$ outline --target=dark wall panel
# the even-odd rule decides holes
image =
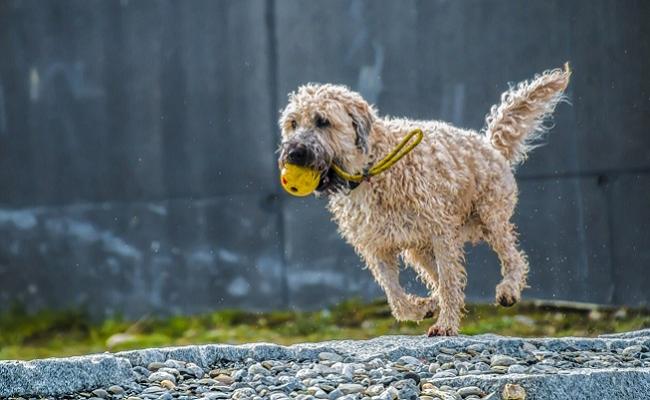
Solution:
[[[362,269],[363,264],[351,247],[342,242],[328,213],[325,209],[325,202],[310,199],[286,202],[285,217],[287,277],[287,283],[292,306],[300,308],[316,308],[352,297],[371,299],[381,295],[379,288],[373,281],[369,271]]]
[[[611,246],[615,262],[612,267],[612,274],[614,278],[615,288],[614,302],[620,304],[641,304],[648,306],[650,302],[648,295],[650,286],[650,219],[646,211],[650,205],[650,176],[645,174],[618,176],[612,183],[610,199],[611,209],[610,220],[612,236],[609,246]]]
[[[531,288],[525,294],[532,298],[567,299],[596,303],[608,303],[612,301],[613,283],[611,279],[611,253],[608,247],[610,236],[607,218],[607,204],[606,193],[594,178],[573,179],[542,181],[534,180],[521,182],[520,187],[520,202],[515,220],[519,228],[522,248],[527,252],[531,268],[529,283]]]
[[[272,189],[275,128],[268,126],[271,111],[266,50],[268,46],[265,4],[254,2],[99,2],[69,1],[46,3],[27,1],[4,5],[2,53],[9,55],[0,68],[0,78],[7,107],[2,140],[6,150],[1,178],[5,188],[0,201],[17,206],[66,203],[71,201],[140,200],[264,192]]]
[[[0,209],[0,301],[5,307],[16,301],[26,304],[30,310],[51,307],[85,307],[98,317],[119,311],[132,318],[151,313],[198,312],[235,305],[249,309],[271,309],[284,306],[281,293],[283,276],[276,217],[261,206],[264,202],[257,196],[240,196],[197,201],[170,201],[151,203],[81,205],[15,210]]]
[[[582,171],[624,171],[632,169],[650,171],[650,135],[647,130],[650,125],[650,77],[646,72],[650,66],[650,28],[646,22],[650,19],[650,3],[643,1],[618,2],[614,1],[593,2],[585,0],[570,3],[572,16],[571,35],[572,56],[575,60],[575,70],[571,100],[575,111],[577,142],[574,156],[578,161]]]
[[[85,306],[100,316],[120,311],[134,317],[148,313],[201,312],[215,307],[280,308],[316,308],[351,297],[372,298],[382,294],[351,248],[340,239],[322,200],[290,198],[279,190],[275,150],[278,144],[277,111],[286,104],[287,93],[307,82],[339,82],[361,92],[384,115],[444,120],[475,130],[482,129],[485,116],[507,86],[570,60],[575,73],[568,91],[569,103],[559,105],[545,144],[517,171],[522,197],[515,218],[531,263],[530,286],[524,297],[638,305],[648,303],[647,279],[643,280],[650,248],[648,198],[650,167],[650,24],[650,3],[643,1],[578,0],[517,3],[508,0],[466,1],[350,1],[306,2],[297,0],[167,1],[0,1],[0,308],[18,300],[30,308]],[[500,273],[497,258],[487,246],[468,247],[469,300],[492,301]],[[410,290],[423,292],[410,271],[401,277]]]

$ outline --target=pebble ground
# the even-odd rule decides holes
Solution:
[[[567,349],[560,351],[551,351],[542,346],[525,343],[520,357],[502,354],[484,344],[473,344],[461,349],[439,348],[437,354],[426,360],[406,355],[394,361],[376,358],[363,362],[352,361],[339,354],[327,352],[320,353],[317,361],[266,360],[259,362],[250,358],[240,363],[221,364],[204,369],[195,364],[172,360],[151,363],[147,367],[137,366],[132,368],[137,378],[130,387],[114,386],[62,396],[57,399],[110,400],[190,400],[194,399],[311,400],[317,399],[342,400],[391,400],[395,399],[420,400],[472,400],[500,398],[500,394],[485,392],[474,386],[450,386],[439,383],[443,378],[471,375],[500,374],[560,374],[576,368],[650,367],[650,349],[643,345],[635,345],[624,348],[587,350]]]

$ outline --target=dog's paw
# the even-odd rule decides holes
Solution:
[[[437,303],[429,301],[430,302],[423,303],[419,305],[419,314],[421,318],[417,320],[420,321],[426,319],[434,318],[438,313]]]
[[[510,307],[517,303],[517,299],[515,297],[504,294],[497,296],[497,301],[501,306],[506,307]]]
[[[417,320],[429,319],[427,318],[433,318],[437,314],[438,310],[438,300],[435,298],[420,298],[412,297],[412,301],[416,306],[419,313],[421,317]]]
[[[496,299],[497,303],[504,307],[511,307],[519,301],[520,297],[520,293],[509,284],[507,283],[503,282],[497,286],[496,295]]]
[[[427,333],[428,337],[439,336],[456,336],[458,333],[457,329],[449,327],[447,327],[435,324],[436,325],[433,325],[429,328]]]
[[[428,311],[423,311],[427,309],[402,309],[397,312],[393,309],[392,315],[399,321],[410,321],[419,322],[425,319],[429,318],[433,318],[435,315],[435,311],[430,310]]]

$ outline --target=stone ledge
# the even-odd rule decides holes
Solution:
[[[650,331],[646,330],[618,335],[611,335],[594,338],[516,338],[493,335],[464,336],[449,338],[429,338],[422,336],[387,336],[366,340],[349,340],[283,346],[272,344],[220,345],[203,345],[127,351],[118,353],[27,361],[0,361],[0,397],[37,395],[54,396],[116,385],[129,386],[135,383],[134,367],[144,367],[153,362],[163,362],[170,359],[194,363],[204,369],[227,362],[242,362],[247,359],[272,360],[315,361],[322,352],[337,353],[346,362],[362,362],[377,358],[394,362],[405,355],[425,360],[433,359],[443,351],[462,351],[469,346],[485,346],[495,353],[518,357],[530,355],[527,346],[541,347],[554,352],[570,351],[618,352],[635,345],[650,349]],[[587,394],[596,394],[602,398],[650,398],[650,370],[645,362],[640,368],[585,368],[561,370],[556,373],[542,374],[467,375],[450,378],[434,379],[435,383],[457,386],[477,386],[488,392],[495,391],[506,383],[519,383],[538,399],[564,398],[566,391],[581,393],[574,398],[590,398]],[[637,397],[630,397],[626,391],[631,387],[643,388],[634,392]]]
[[[488,393],[492,392],[500,393],[507,383],[517,384],[525,388],[528,399],[559,400],[573,399],[590,400],[602,400],[606,399],[619,400],[626,399],[643,400],[650,399],[650,368],[628,368],[622,369],[611,368],[607,369],[576,369],[556,374],[511,374],[496,376],[465,376],[454,378],[435,379],[434,383],[438,385],[463,386],[476,386]]]
[[[0,361],[0,398],[7,396],[30,395],[59,395],[85,389],[110,385],[116,382],[125,383],[131,382],[134,378],[131,364],[127,359],[108,354],[63,358],[54,358],[24,362],[25,361]]]

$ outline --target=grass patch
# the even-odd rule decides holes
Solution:
[[[241,343],[265,341],[283,344],[340,339],[361,339],[390,334],[420,335],[426,331],[429,321],[421,323],[397,322],[391,317],[389,308],[384,301],[366,303],[356,300],[349,300],[331,308],[313,312],[281,311],[258,313],[235,310],[220,310],[212,313],[188,316],[173,316],[165,318],[147,317],[134,322],[117,317],[94,324],[84,311],[44,311],[34,314],[27,313],[17,306],[0,315],[0,359],[28,359],[58,356],[64,356],[150,347],[210,343]],[[593,336],[603,333],[625,331],[650,327],[650,312],[646,310],[622,309],[578,309],[554,307],[524,303],[508,309],[487,305],[468,305],[467,314],[462,324],[461,333],[469,335],[488,333],[517,336]]]

